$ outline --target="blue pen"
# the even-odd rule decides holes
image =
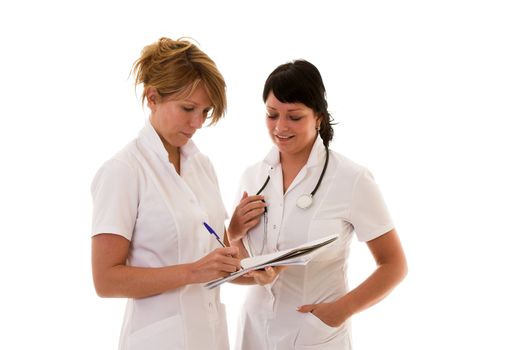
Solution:
[[[222,247],[226,247],[225,246],[222,242],[217,234],[213,229],[213,228],[209,226],[206,222],[203,222],[203,224],[207,230],[210,234],[214,235],[217,240],[221,245]]]

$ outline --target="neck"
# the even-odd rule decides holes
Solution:
[[[161,137],[160,137],[163,144],[168,154],[168,158],[171,164],[172,163],[173,164],[178,174],[179,173],[180,175],[180,148],[171,145],[167,142]]]
[[[309,157],[309,153],[307,154],[296,154],[292,155],[288,154],[280,153],[280,159],[281,165],[283,169],[290,168],[302,168],[307,162]]]
[[[300,167],[301,168],[306,164],[308,160],[314,144],[315,139],[311,144],[299,152],[291,154],[292,153],[286,153],[280,152],[280,161],[282,166]]]
[[[307,147],[302,151],[298,153],[292,154],[280,152],[280,159],[283,176],[283,193],[285,193],[297,175],[307,162],[313,147],[313,142],[310,147]]]

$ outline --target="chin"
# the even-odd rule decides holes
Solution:
[[[178,138],[174,140],[172,141],[174,142],[170,142],[170,144],[171,146],[179,148],[185,145],[190,140],[188,139],[182,139]]]

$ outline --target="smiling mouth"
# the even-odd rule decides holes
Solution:
[[[274,135],[277,139],[282,140],[288,140],[294,137],[293,135],[288,136],[280,135]]]

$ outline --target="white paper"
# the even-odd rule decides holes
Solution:
[[[323,249],[327,248],[330,244],[338,238],[338,235],[330,235],[314,241],[286,250],[268,254],[246,258],[241,261],[242,269],[227,276],[207,283],[205,286],[210,289],[214,288],[221,284],[232,280],[250,271],[264,268],[269,266],[305,265]]]

